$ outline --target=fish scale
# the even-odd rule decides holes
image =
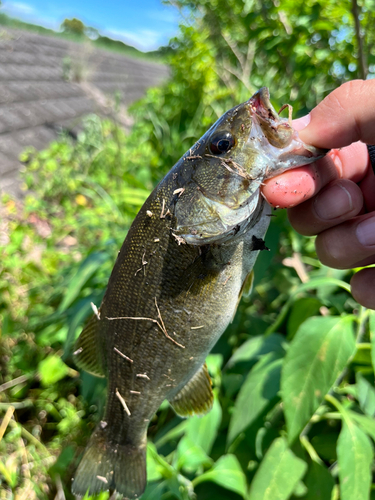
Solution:
[[[109,379],[105,415],[91,437],[73,481],[72,492],[79,496],[110,490],[132,499],[139,497],[146,486],[146,445],[148,423],[164,399],[168,400],[179,416],[203,415],[211,409],[213,401],[211,383],[204,359],[233,318],[243,291],[251,281],[252,269],[259,251],[266,248],[263,241],[270,219],[270,207],[260,195],[260,186],[266,177],[313,161],[325,153],[302,143],[288,121],[279,117],[271,105],[267,89],[263,88],[248,101],[225,113],[178,162],[153,191],[135,218],[116,260],[98,315],[92,317],[76,343],[75,358],[78,366],[94,374]]]

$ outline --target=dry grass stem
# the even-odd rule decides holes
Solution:
[[[178,244],[178,245],[185,244],[186,244],[186,240],[182,237],[172,232],[173,237],[175,238]]]
[[[97,480],[98,479],[106,484],[108,484],[108,481],[105,477],[97,475],[96,478],[97,476]]]
[[[200,326],[191,327],[191,330],[194,330],[204,328],[204,325],[200,325]]]
[[[117,388],[116,389],[115,393],[116,395],[123,407],[128,416],[131,416],[130,410],[129,409],[125,401],[125,400],[119,392]]]
[[[141,393],[142,392],[131,390],[130,391],[131,394],[135,394],[140,395]]]
[[[55,480],[56,484],[57,493],[54,500],[66,500],[66,499],[62,483],[60,475],[57,475]]]
[[[145,256],[146,252],[145,250],[142,256],[142,265],[144,266],[148,264],[149,263],[145,260]]]
[[[100,313],[96,305],[92,302],[90,302],[91,307],[94,313],[98,320],[100,320]]]
[[[301,255],[297,252],[293,252],[293,257],[283,259],[282,264],[286,266],[286,267],[290,267],[294,268],[302,283],[305,283],[309,281],[309,276],[307,272],[304,264],[301,259]]]
[[[21,430],[21,435],[31,443],[42,450],[44,452],[48,454],[49,454],[49,452],[45,445],[29,432],[22,426],[20,426]],[[19,424],[14,420],[12,418],[9,422],[9,425],[13,428],[18,428]]]
[[[198,155],[194,155],[192,156],[188,156],[183,159],[202,159],[202,156]]]
[[[151,380],[148,376],[148,375],[144,373],[145,374],[136,374],[136,377],[140,378],[144,378],[150,381]]]
[[[287,108],[288,108],[288,121],[289,125],[292,125],[292,120],[293,106],[289,104],[284,104],[280,109],[278,112],[278,115],[280,115],[283,110]]]
[[[0,392],[2,392],[6,390],[19,384],[21,384],[29,380],[32,376],[33,375],[23,375],[21,376],[16,378],[1,385],[0,386]]]
[[[224,162],[222,162],[221,165],[226,168],[229,172],[234,173],[236,172],[231,168]]]
[[[157,302],[156,297],[155,298],[155,304],[158,314],[158,319],[161,321],[156,320],[152,318],[142,317],[107,317],[106,319],[111,321],[112,320],[124,320],[128,319],[133,320],[143,320],[150,321],[156,324],[168,339],[178,346],[182,348],[186,347],[179,343],[170,336],[167,331],[162,318],[161,315]]]
[[[0,442],[7,428],[15,410],[15,408],[14,406],[10,406],[7,410],[7,411],[1,423],[0,428]]]
[[[229,280],[229,278],[230,280],[232,276],[230,275],[225,281],[223,284],[223,286],[225,286]]]
[[[114,346],[114,351],[116,352],[125,359],[131,363],[133,363],[133,360],[124,354],[118,349],[115,347]]]
[[[169,209],[168,208],[167,212],[164,212],[165,208],[165,199],[163,199],[162,206],[162,208],[160,216],[161,219],[165,218],[167,215],[171,215],[171,213]]]
[[[168,334],[165,326],[161,315],[160,310],[157,304],[157,300],[155,296],[155,304],[158,314],[158,318],[160,319],[161,327],[162,330],[166,337],[178,346],[182,348],[184,348],[186,347],[176,341]],[[160,324],[158,322],[158,324],[160,328]]]
[[[182,195],[185,190],[185,188],[177,188],[179,189],[175,189],[173,193],[173,195],[178,194],[179,194],[179,198]]]

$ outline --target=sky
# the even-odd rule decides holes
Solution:
[[[85,25],[93,27],[99,30],[101,34],[120,40],[141,50],[146,51],[156,49],[160,46],[168,44],[169,39],[177,34],[180,17],[177,8],[162,4],[161,0],[65,0],[61,1],[51,0],[31,0],[21,1],[3,0],[1,11],[13,17],[54,29],[58,29],[63,19],[75,17],[83,21]]]

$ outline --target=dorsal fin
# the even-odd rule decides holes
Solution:
[[[213,403],[212,383],[208,371],[206,363],[204,364],[185,386],[170,402],[170,403],[177,414],[182,417],[186,417],[194,415],[199,415],[201,416],[207,413],[211,410]]]
[[[101,344],[100,339],[101,321],[95,314],[87,324],[76,341],[74,349],[74,360],[78,367],[96,376],[101,377],[105,377],[103,358],[104,353]]]

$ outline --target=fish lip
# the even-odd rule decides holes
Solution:
[[[314,146],[306,144],[298,138],[298,133],[287,120],[280,117],[280,116],[275,110],[271,103],[269,89],[266,87],[262,87],[247,101],[250,118],[255,119],[259,124],[267,122],[269,127],[276,130],[283,122],[290,127],[293,132],[290,139],[290,145],[295,144],[299,142],[299,148],[295,149],[295,154],[300,154],[303,159],[308,158],[315,161],[324,157],[330,150],[318,148]],[[274,172],[271,176],[277,175],[282,172]],[[285,152],[288,152],[288,146],[285,146]],[[307,164],[304,161],[301,165]],[[282,154],[279,158],[282,159]]]
[[[270,101],[270,95],[268,87],[263,87],[259,90],[248,100],[250,116],[254,114],[263,120],[270,121],[280,121],[280,117],[275,110]]]

